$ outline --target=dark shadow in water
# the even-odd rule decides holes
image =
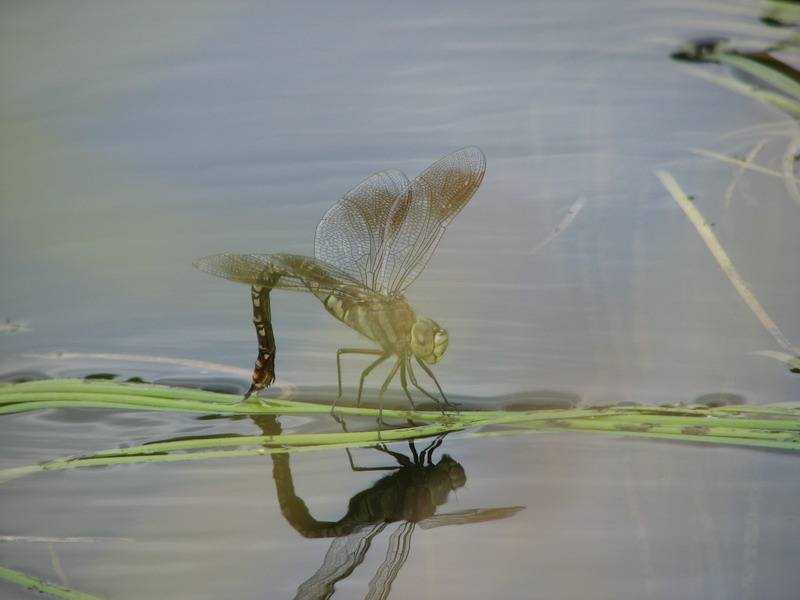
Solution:
[[[37,381],[51,378],[47,374],[41,371],[33,370],[19,370],[6,373],[0,374],[0,382],[5,383],[22,383],[30,381]]]
[[[369,584],[367,598],[387,598],[395,579],[411,552],[411,538],[416,527],[427,529],[449,525],[460,525],[508,518],[526,507],[520,506],[470,509],[440,514],[437,509],[447,503],[450,492],[464,486],[467,480],[464,468],[451,456],[444,453],[438,461],[433,457],[444,441],[444,435],[435,438],[419,451],[413,441],[408,441],[409,455],[404,454],[380,445],[373,449],[390,458],[397,465],[377,467],[358,467],[347,450],[350,468],[355,471],[391,470],[395,471],[349,499],[345,515],[337,521],[321,521],[314,518],[306,504],[296,493],[292,475],[289,454],[272,454],[273,474],[281,513],[290,525],[305,538],[333,538],[320,568],[298,586],[295,599],[329,599],[334,593],[336,584],[350,576],[365,559],[373,541],[386,529],[391,529],[386,556],[375,572]],[[266,435],[281,434],[281,427],[273,415],[252,417]]]
[[[450,398],[459,405],[460,410],[478,411],[483,410],[495,411],[499,410],[514,411],[568,409],[578,406],[581,402],[581,397],[574,392],[544,389],[539,389],[492,396],[474,396],[462,394],[450,394]],[[353,388],[343,388],[343,396],[337,400],[338,392],[336,386],[324,386],[306,387],[294,388],[286,398],[293,401],[332,404],[335,400],[337,406],[345,407],[356,406],[357,391]],[[402,390],[390,389],[383,393],[383,407],[404,410],[410,408],[407,398]],[[364,390],[362,396],[362,406],[371,407],[378,405],[379,393],[377,389],[370,388]],[[416,400],[415,405],[417,410],[439,410],[438,405],[432,401]],[[265,400],[280,396],[282,390],[272,388],[261,395]]]
[[[723,392],[716,392],[701,395],[694,400],[693,404],[707,406],[711,408],[736,405],[741,405],[746,403],[746,398],[738,394]]]
[[[83,379],[91,381],[94,380],[115,380],[118,376],[113,373],[101,372],[86,375]]]
[[[690,62],[716,62],[715,55],[719,52],[723,51],[728,48],[729,39],[722,37],[703,37],[687,41],[676,51],[669,55],[675,60]]]
[[[745,60],[753,65],[760,65],[760,70],[745,69],[730,65],[731,75],[749,85],[797,100],[793,95],[772,82],[769,77],[763,77],[758,74],[769,73],[772,77],[780,76],[796,83],[800,82],[800,71],[777,57],[774,53],[797,48],[798,42],[793,36],[760,50],[742,50],[731,46],[728,39],[720,37],[705,37],[687,41],[676,51],[670,55],[672,59],[685,62],[704,63],[730,63],[726,58],[736,57]]]
[[[242,395],[247,388],[247,384],[243,383],[242,379],[223,377],[168,377],[154,380],[154,384],[174,387],[178,387],[194,389],[200,389],[206,391],[225,394]]]

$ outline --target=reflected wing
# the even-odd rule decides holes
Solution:
[[[318,226],[315,238],[315,257],[342,270],[371,290],[384,294],[403,290],[414,281],[430,259],[446,226],[469,200],[481,183],[485,172],[485,157],[478,147],[466,147],[437,161],[411,183],[400,171],[386,171],[372,175],[349,192],[327,212]]]
[[[294,600],[320,600],[330,598],[333,594],[335,584],[348,576],[362,563],[373,540],[386,526],[386,522],[364,528],[347,536],[334,539],[329,548],[322,565],[313,575],[299,586]]]
[[[293,291],[328,292],[335,291],[342,295],[361,299],[370,292],[343,270],[317,259],[311,257],[287,254],[238,254],[224,253],[198,259],[192,264],[197,268],[212,275],[237,282]]]
[[[393,208],[399,202],[407,201],[411,194],[411,185],[403,172],[391,170],[372,174],[343,196],[341,200],[327,211],[316,229],[314,254],[316,258],[335,265],[372,290],[382,291],[379,279],[384,256],[391,246],[391,239],[386,239],[387,224]]]
[[[388,291],[401,291],[407,288],[422,272],[436,248],[445,228],[472,197],[482,181],[485,173],[485,157],[478,147],[466,147],[438,160],[412,182],[410,196],[395,203],[387,227],[386,237],[391,239],[391,250],[385,254],[381,272],[381,283]]]
[[[485,509],[471,509],[455,512],[435,515],[419,522],[420,527],[424,529],[430,529],[443,526],[476,523],[504,519],[512,516],[527,507],[521,506],[515,506],[511,507],[501,507]]]
[[[390,536],[386,557],[377,570],[370,582],[368,592],[364,600],[384,600],[389,597],[392,585],[409,554],[411,537],[416,523],[405,521]]]

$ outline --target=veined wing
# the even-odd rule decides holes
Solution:
[[[422,529],[430,529],[442,526],[476,523],[504,519],[512,516],[526,507],[523,506],[514,506],[510,507],[501,507],[485,509],[468,509],[450,513],[438,514],[423,520],[418,523]]]
[[[389,597],[392,585],[408,556],[410,551],[410,542],[416,523],[406,521],[396,528],[390,537],[385,558],[370,581],[367,595],[364,600],[384,600]]]
[[[410,199],[396,203],[389,221],[387,235],[393,238],[392,251],[386,255],[381,278],[387,288],[392,291],[403,291],[418,277],[432,256],[446,227],[472,197],[482,181],[485,173],[485,157],[479,148],[472,146],[460,149],[438,160],[412,182],[412,191]]]
[[[336,292],[342,295],[361,299],[370,294],[361,283],[340,268],[312,257],[287,254],[242,254],[222,253],[201,258],[193,262],[194,267],[210,274],[236,282],[293,291],[328,292]]]
[[[411,184],[401,171],[389,170],[371,175],[343,196],[323,217],[316,229],[314,254],[316,258],[335,265],[374,291],[384,291],[379,279],[385,255],[391,251],[392,239],[386,237],[387,227],[394,205],[409,200],[411,193]]]
[[[386,527],[387,523],[381,523],[368,526],[346,536],[334,539],[327,552],[322,565],[314,574],[300,585],[295,596],[295,600],[327,600],[333,595],[335,584],[350,575],[363,561],[369,549],[374,538]]]
[[[437,161],[411,183],[400,171],[386,171],[372,175],[349,192],[325,214],[317,229],[315,239],[315,257],[338,267],[375,292],[386,294],[403,290],[414,281],[430,259],[446,226],[469,200],[481,183],[485,170],[485,158],[478,147],[466,147]]]

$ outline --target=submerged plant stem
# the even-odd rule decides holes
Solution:
[[[378,431],[240,436],[231,435],[152,442],[130,447],[108,449],[79,456],[64,457],[38,464],[0,470],[0,483],[41,472],[142,463],[177,462],[248,457],[285,453],[363,447],[468,430],[468,436],[494,435],[498,432],[557,430],[585,431],[651,437],[669,437],[677,440],[695,441],[699,438],[707,442],[783,449],[800,451],[800,404],[709,408],[705,406],[665,407],[644,405],[524,411],[466,411],[442,415],[439,411],[383,411],[384,416],[423,424]],[[148,385],[68,380],[50,380],[0,386],[0,403],[10,412],[56,407],[65,408],[101,407],[134,410],[160,410],[231,414],[330,414],[329,405],[287,401],[237,403],[238,396],[203,391]],[[378,410],[368,408],[344,408],[337,411],[340,415],[377,416]]]

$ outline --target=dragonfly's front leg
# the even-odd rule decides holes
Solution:
[[[251,385],[243,400],[249,399],[250,395],[267,387],[275,381],[275,364],[276,346],[271,321],[270,295],[271,287],[254,285],[250,288],[253,307],[253,322],[257,333],[258,345],[258,356],[255,362]]]
[[[435,384],[445,404],[449,407],[453,408],[457,408],[458,405],[449,401],[433,372],[424,362],[417,357],[415,357],[416,361],[419,365],[429,376]]]
[[[429,392],[419,384],[410,363],[410,361],[407,365],[407,371],[410,379],[413,385],[421,392],[426,396],[435,402],[444,415],[444,411],[441,407],[442,403],[440,399],[436,397]]]

